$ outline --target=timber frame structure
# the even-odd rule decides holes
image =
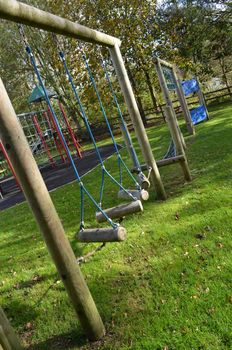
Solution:
[[[71,246],[66,236],[62,225],[43,180],[12,105],[4,85],[0,77],[0,137],[15,170],[22,188],[55,264],[85,333],[89,340],[97,340],[104,336],[105,329],[99,313],[82,274]],[[166,195],[156,162],[145,130],[123,60],[120,50],[120,40],[116,38],[75,23],[68,20],[14,0],[0,0],[0,18],[34,27],[65,36],[108,47],[128,110],[147,166],[151,170],[150,179],[159,199],[166,200]]]
[[[165,119],[167,123],[170,134],[176,150],[176,155],[155,161],[158,168],[177,163],[179,163],[182,169],[184,177],[186,181],[191,181],[191,176],[187,158],[185,152],[186,146],[184,138],[182,133],[179,127],[177,119],[165,77],[162,68],[164,66],[170,69],[172,74],[179,101],[185,118],[187,127],[190,134],[194,134],[195,133],[190,114],[185,97],[182,90],[180,82],[177,77],[174,67],[170,64],[158,58],[154,58],[157,73],[162,92],[164,96],[166,104],[164,111]],[[141,165],[141,170],[149,170],[146,164]],[[133,173],[137,171],[135,163],[134,162],[134,168],[132,169]]]
[[[187,102],[184,95],[181,85],[181,81],[179,80],[177,75],[176,70],[173,65],[167,62],[156,57],[154,57],[154,61],[157,74],[160,86],[165,100],[166,106],[171,108],[173,113],[176,119],[176,116],[172,101],[164,74],[162,68],[162,66],[169,68],[172,74],[173,79],[175,84],[177,95],[184,117],[186,124],[187,129],[190,135],[194,135],[195,133],[194,125],[193,125]]]

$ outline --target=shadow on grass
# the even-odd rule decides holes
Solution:
[[[24,324],[26,325],[27,323],[32,321],[35,320],[38,315],[38,312],[32,307],[28,305],[28,304],[15,299],[16,300],[11,300],[11,301],[9,305],[10,306],[4,307],[4,311],[5,311],[8,318],[14,325],[15,326],[21,326]],[[26,294],[25,297],[26,299]]]
[[[73,330],[72,332],[64,334],[53,336],[53,337],[46,340],[37,344],[27,347],[27,350],[54,350],[63,349],[61,350],[68,349],[66,350],[71,349],[78,347],[76,346],[82,346],[86,344],[87,343],[86,338],[82,336],[79,330]]]

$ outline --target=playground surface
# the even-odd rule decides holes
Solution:
[[[50,165],[42,166],[40,168],[41,173],[44,180],[49,191],[54,190],[57,188],[69,183],[77,179],[70,163],[63,163],[60,161],[56,161],[56,166],[55,168]],[[14,178],[10,178],[0,183],[5,194],[3,199],[0,200],[0,211],[11,207],[24,201],[25,201],[25,197],[23,193],[19,189],[16,183]],[[75,157],[74,159],[80,176],[84,175],[90,171],[99,164],[99,160],[94,149],[83,151],[83,155],[82,159]],[[113,145],[109,144],[98,148],[104,161],[116,151]]]

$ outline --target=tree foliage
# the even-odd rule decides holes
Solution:
[[[231,83],[231,55],[232,41],[231,18],[231,5],[230,1],[198,0],[166,0],[158,4],[152,0],[114,0],[110,1],[102,0],[79,0],[77,5],[75,0],[48,0],[43,2],[36,0],[26,0],[25,2],[90,27],[120,38],[122,42],[121,48],[141,110],[148,100],[156,109],[157,103],[157,94],[153,91],[159,88],[154,70],[152,56],[157,55],[164,59],[174,62],[187,72],[200,74],[201,79],[207,80],[218,75],[227,86]],[[6,85],[17,112],[22,112],[28,109],[27,99],[36,82],[36,78],[25,51],[23,42],[16,25],[5,21],[0,21],[0,46],[1,50],[0,73]],[[30,28],[25,29],[28,41],[33,49],[41,73],[47,87],[54,90],[69,110],[71,116],[82,124],[81,117],[61,62],[58,56],[58,47],[51,34],[46,32]],[[68,65],[91,121],[95,122],[102,119],[96,95],[91,85],[88,73],[80,50],[79,43],[75,40],[59,36],[59,47],[65,51]],[[92,44],[82,43],[82,47],[86,53],[88,61],[98,85],[105,107],[110,116],[115,115],[115,111],[101,64],[101,53],[106,61],[110,64],[108,51]],[[110,73],[121,103],[123,100],[111,66]]]

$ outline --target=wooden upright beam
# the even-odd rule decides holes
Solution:
[[[199,101],[200,104],[204,106],[206,111],[208,121],[210,119],[209,116],[208,110],[207,107],[203,93],[200,86],[199,80],[196,78],[198,83],[199,89],[197,92],[198,97]]]
[[[165,79],[162,69],[161,60],[157,58],[155,58],[155,66],[158,78],[162,93],[163,93],[164,98],[166,105],[170,107],[174,112],[174,108],[173,105]]]
[[[162,61],[160,59],[156,58],[155,61],[155,66],[159,82],[161,89],[162,92],[165,100],[166,106],[171,108],[173,117],[177,127],[184,149],[186,149],[186,146],[184,138],[180,130],[177,119],[174,107],[172,101],[164,75],[161,64]],[[170,129],[170,125],[168,123],[168,125]]]
[[[2,346],[3,350],[12,350],[12,348],[6,336],[4,330],[3,332],[3,328],[0,324],[0,346]],[[1,347],[0,349],[1,350]]]
[[[30,148],[6,91],[1,78],[0,80],[0,136],[15,170],[27,200],[30,206],[55,264],[72,302],[75,310],[79,317],[80,322],[87,336],[91,340],[95,340],[99,339],[106,333],[101,319],[86,283],[76,260],[74,253],[66,236],[62,225],[51,199],[45,184],[31,152]]]
[[[144,159],[148,167],[152,169],[150,178],[152,183],[156,190],[157,196],[158,198],[163,200],[166,199],[166,194],[156,162],[143,124],[138,107],[136,101],[122,57],[119,46],[117,45],[110,49],[111,56],[117,75],[126,104],[133,124],[136,135],[139,142]]]
[[[24,24],[51,32],[78,39],[85,41],[103,45],[109,47],[116,45],[114,44],[120,45],[120,40],[116,38],[95,30],[89,28],[79,24],[36,8],[14,0],[0,0],[0,18],[15,22]]]
[[[19,341],[4,312],[2,308],[0,306],[0,344],[4,350],[22,350],[22,347]]]
[[[154,61],[157,74],[160,86],[165,100],[166,106],[170,107],[172,110],[175,117],[176,119],[176,116],[174,108],[172,101],[164,75],[162,70],[162,66],[165,66],[171,69],[176,87],[177,94],[186,123],[187,128],[190,134],[194,134],[194,129],[192,123],[190,114],[187,109],[185,101],[181,93],[181,89],[178,83],[178,80],[174,70],[173,66],[165,61],[158,59],[160,58],[155,58]],[[183,144],[184,146],[184,141],[182,138]]]
[[[191,176],[187,160],[184,149],[179,132],[177,126],[175,122],[175,117],[172,110],[170,106],[166,107],[164,107],[167,123],[169,124],[171,135],[176,148],[177,154],[183,156],[183,158],[180,164],[182,168],[186,181],[191,181]]]
[[[176,90],[178,98],[182,111],[186,124],[187,129],[190,135],[194,135],[195,133],[194,125],[193,125],[190,112],[181,86],[181,83],[177,76],[175,69],[173,67],[172,72],[173,70],[173,76],[176,86]]]

